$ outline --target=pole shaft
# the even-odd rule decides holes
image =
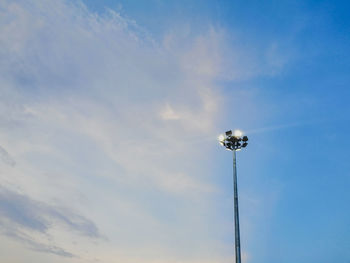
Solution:
[[[236,158],[236,152],[237,151],[233,150],[233,178],[234,198],[234,214],[235,234],[235,255],[236,263],[241,263],[241,258],[240,239],[239,218],[238,199],[237,181],[237,177]]]

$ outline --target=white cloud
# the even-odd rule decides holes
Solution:
[[[217,140],[216,117],[220,113],[222,98],[214,82],[221,78],[231,78],[226,70],[228,45],[223,31],[212,28],[204,35],[186,34],[180,37],[175,33],[168,34],[162,43],[157,43],[133,22],[112,11],[103,16],[91,13],[81,4],[73,4],[66,1],[8,1],[0,3],[0,83],[1,87],[0,130],[0,181],[5,188],[25,193],[29,198],[55,206],[62,206],[81,212],[83,217],[93,221],[108,240],[99,240],[94,243],[78,235],[70,243],[69,230],[52,228],[52,242],[41,241],[43,246],[52,244],[63,251],[69,251],[78,258],[65,258],[63,262],[86,262],[98,259],[102,262],[113,262],[117,259],[128,262],[228,262],[220,253],[227,250],[226,245],[216,239],[207,224],[214,219],[210,212],[210,197],[216,190],[211,184],[209,146],[202,143],[208,140]],[[43,255],[30,254],[38,262],[46,262]],[[210,253],[209,248],[217,249]]]
[[[180,119],[180,117],[168,103],[163,110],[160,112],[160,116],[165,120],[176,120]]]

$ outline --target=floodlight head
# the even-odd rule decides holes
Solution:
[[[230,130],[225,132],[226,136],[231,136],[232,135],[232,131]]]
[[[234,132],[234,136],[237,137],[237,138],[242,136],[243,134],[243,132],[239,130],[235,130]]]
[[[225,134],[222,134],[218,136],[219,143],[223,146],[228,150],[233,151],[238,151],[244,148],[248,145],[247,140],[248,142],[248,138],[247,136],[243,136],[243,132],[239,130],[234,130],[233,133],[230,129],[229,131],[226,131]]]
[[[218,137],[218,139],[221,143],[222,142],[225,140],[225,136],[222,134],[221,133]]]

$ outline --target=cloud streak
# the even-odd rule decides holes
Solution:
[[[189,249],[204,258],[209,247],[216,243],[213,232],[199,218],[214,219],[207,210],[208,200],[217,190],[211,184],[207,166],[199,167],[195,163],[206,163],[209,157],[206,145],[193,148],[193,142],[216,137],[215,123],[221,100],[215,81],[221,71],[221,47],[225,40],[223,34],[213,29],[200,35],[185,34],[180,37],[176,34],[169,34],[165,43],[157,43],[131,21],[112,11],[102,15],[92,14],[81,4],[72,4],[65,1],[18,1],[2,1],[0,11],[0,69],[1,97],[4,103],[0,107],[0,143],[16,157],[16,166],[0,165],[1,197],[2,228],[7,237],[12,237],[31,249],[62,256],[70,262],[83,262],[97,258],[103,262],[132,261],[155,262],[157,256],[162,261],[175,262],[186,258]],[[107,233],[108,242],[100,243],[101,233]],[[90,220],[80,214],[89,214]],[[187,261],[204,261],[198,258]],[[149,251],[158,251],[156,256]]]
[[[71,262],[83,262],[97,258],[104,262],[141,262],[211,262],[225,262],[225,255],[231,255],[230,246],[222,240],[231,226],[218,233],[208,225],[222,225],[215,213],[215,204],[211,201],[218,192],[211,171],[212,147],[203,142],[215,141],[218,133],[217,126],[224,102],[217,80],[236,79],[257,74],[242,66],[231,67],[229,60],[239,64],[240,50],[235,53],[228,44],[226,32],[213,27],[199,34],[182,30],[168,33],[161,42],[153,41],[151,36],[134,22],[111,10],[102,15],[92,13],[80,2],[37,0],[0,2],[0,83],[1,87],[0,120],[0,181],[3,186],[0,190],[1,225],[5,236],[14,238],[34,250],[62,256]],[[100,244],[101,233],[107,233],[108,242]],[[11,149],[10,154],[16,158],[17,165],[5,149]],[[233,73],[226,68],[234,68]]]
[[[73,257],[73,255],[63,249],[53,245],[49,245],[36,241],[35,234],[40,234],[47,235],[53,225],[60,225],[66,227],[69,231],[73,231],[81,235],[93,238],[102,238],[95,224],[91,221],[80,215],[68,210],[46,204],[42,202],[36,201],[27,196],[12,191],[0,185],[0,220],[1,232],[5,235],[23,243],[31,249],[41,252],[53,253],[54,254],[66,257]]]
[[[13,167],[13,165],[14,167],[16,163],[15,161],[4,148],[0,146],[0,158],[4,163],[9,165]]]

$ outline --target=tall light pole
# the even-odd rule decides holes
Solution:
[[[242,131],[236,130],[233,132],[233,134],[231,130],[219,136],[219,141],[222,146],[226,147],[226,149],[233,152],[233,179],[234,201],[234,213],[235,235],[235,263],[241,263],[241,254],[240,239],[239,216],[238,201],[237,180],[236,157],[236,152],[244,148],[248,145],[248,137],[243,135]]]

